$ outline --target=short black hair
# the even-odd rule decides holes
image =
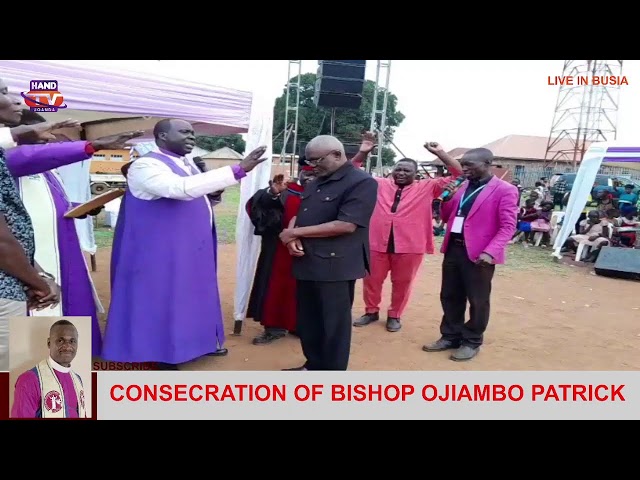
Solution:
[[[476,157],[481,161],[489,165],[493,163],[494,157],[493,152],[486,148],[480,147],[482,148],[475,148],[467,151],[462,157],[472,156]]]
[[[636,187],[632,184],[627,184],[626,183],[625,188],[629,188],[633,189]]]
[[[162,133],[166,133],[170,130],[171,126],[171,122],[177,119],[170,118],[168,119],[163,119],[157,122],[155,126],[154,127],[153,132],[154,138],[156,138]]]
[[[61,319],[53,323],[50,328],[50,335],[51,333],[55,327],[60,326],[71,326],[77,329],[73,323],[65,319]]]
[[[417,171],[418,167],[418,163],[414,159],[408,158],[402,158],[395,163],[405,162],[412,163]]]

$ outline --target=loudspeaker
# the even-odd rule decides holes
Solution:
[[[358,109],[362,101],[362,93],[364,86],[366,60],[342,60],[338,61],[320,60],[317,75],[317,79],[315,87],[314,102],[316,106],[320,107],[354,109]]]
[[[595,273],[602,276],[632,280],[640,280],[640,249],[608,247],[602,247],[595,265]]]
[[[344,144],[345,154],[348,160],[350,160],[359,152],[360,148],[360,144]]]

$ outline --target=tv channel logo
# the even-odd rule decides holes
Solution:
[[[57,80],[32,80],[30,83],[30,90],[27,92],[20,92],[23,99],[32,112],[56,112],[60,109],[68,108],[64,102],[64,98],[59,89]]]

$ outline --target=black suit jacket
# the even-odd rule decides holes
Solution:
[[[338,220],[356,224],[356,230],[352,233],[330,238],[301,238],[305,254],[301,257],[294,257],[293,266],[294,277],[299,280],[310,281],[345,281],[363,278],[369,270],[369,224],[376,203],[378,184],[371,176],[347,162],[329,177],[311,181],[306,186],[297,216],[296,227],[312,226]]]

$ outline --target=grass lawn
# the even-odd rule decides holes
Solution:
[[[509,247],[509,253],[505,269],[524,270],[544,270],[551,273],[564,276],[568,273],[567,268],[553,261],[550,255],[552,251],[548,248],[540,248],[530,247],[525,249],[522,245],[514,245]],[[235,186],[225,190],[222,202],[215,207],[215,218],[219,244],[231,244],[235,242],[236,222],[240,197],[240,186]],[[104,226],[104,213],[98,216],[98,226],[95,230],[96,243],[99,248],[110,247],[113,239],[113,233],[110,228]],[[438,237],[436,243],[439,249],[442,237]]]
[[[228,244],[235,243],[236,221],[238,209],[238,205],[240,201],[240,186],[234,186],[225,190],[222,202],[215,207],[214,212],[219,243]],[[97,217],[97,226],[94,231],[96,242],[98,248],[111,247],[113,239],[113,232],[110,227],[105,226],[105,217],[103,212]]]

